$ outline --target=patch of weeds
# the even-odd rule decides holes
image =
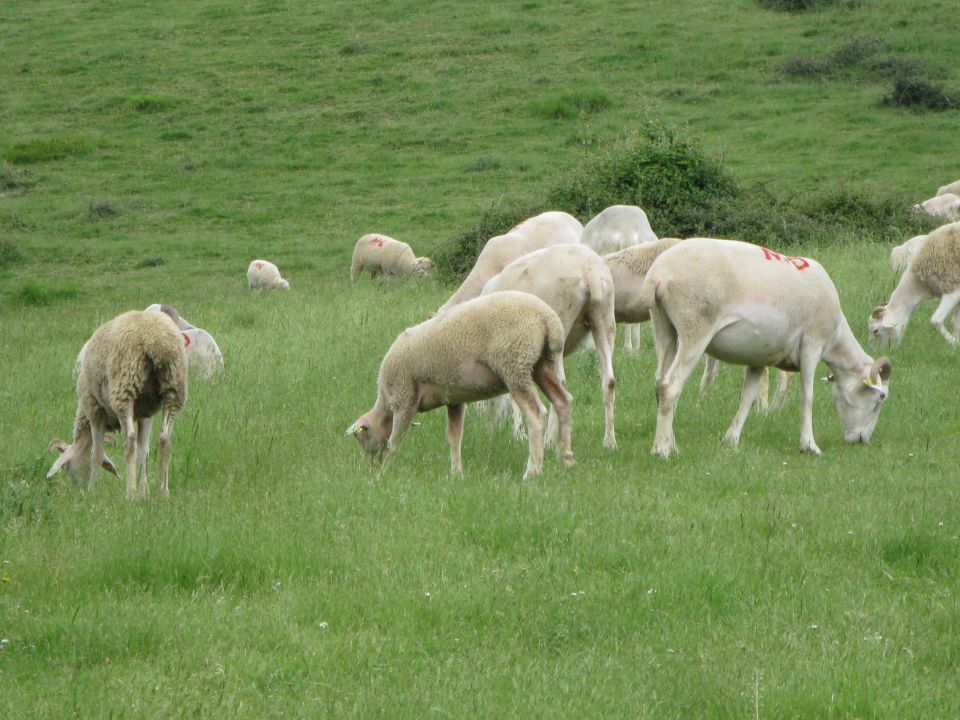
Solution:
[[[570,120],[586,115],[597,113],[612,107],[612,101],[607,93],[597,88],[560,94],[533,104],[532,109],[535,116],[547,119]]]
[[[881,45],[880,39],[875,36],[858,36],[842,44],[826,57],[818,58],[800,55],[792,57],[780,64],[779,71],[782,75],[795,78],[822,79],[835,76],[845,70],[859,66],[863,66],[868,60],[876,55]]]
[[[365,44],[358,42],[351,42],[353,43],[348,43],[339,49],[339,54],[345,56],[351,56],[365,53],[369,50]]]
[[[4,214],[0,216],[0,226],[9,231],[25,231],[34,229],[34,226],[24,221],[17,216],[12,214]]]
[[[792,78],[815,79],[822,79],[830,75],[831,69],[828,62],[824,60],[801,55],[797,55],[789,58],[780,64],[778,68],[781,75]]]
[[[138,263],[137,267],[156,267],[165,264],[165,260],[162,256],[146,257]]]
[[[16,172],[0,171],[0,192],[19,189],[26,186],[22,173]]]
[[[960,106],[960,100],[952,93],[945,89],[942,84],[929,81],[916,75],[898,74],[894,79],[891,92],[882,99],[882,104],[922,111],[924,110],[939,111],[954,109]]]
[[[86,213],[86,217],[91,220],[103,219],[113,217],[118,215],[122,212],[119,207],[113,203],[108,201],[90,201]]]
[[[26,283],[11,293],[11,303],[16,306],[31,307],[51,306],[77,299],[82,296],[80,289],[73,285],[61,286],[53,286],[37,283]]]
[[[174,130],[161,133],[160,139],[166,141],[175,141],[192,139],[192,134],[183,130]]]
[[[55,478],[45,479],[45,472],[48,465],[44,459],[38,459],[0,470],[0,525],[14,518],[23,518],[29,521],[35,522],[48,516],[53,507],[52,496],[57,482]]]
[[[497,170],[501,168],[502,164],[500,160],[495,158],[480,157],[466,166],[464,171],[471,172],[483,172],[493,170]]]
[[[0,240],[0,269],[24,260],[23,254],[20,248],[9,240]]]
[[[76,157],[85,155],[91,151],[91,144],[86,138],[72,137],[55,137],[53,138],[37,138],[12,144],[4,154],[4,158],[12,164],[21,165],[58,160],[70,157]]]
[[[798,12],[822,9],[836,4],[836,0],[758,0],[759,5],[767,9],[791,12]]]

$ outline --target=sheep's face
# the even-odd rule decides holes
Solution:
[[[361,448],[366,454],[377,456],[383,453],[392,430],[392,414],[379,415],[371,412],[358,419],[346,432],[347,436],[352,436],[356,438]]]
[[[878,419],[881,407],[887,396],[890,376],[892,368],[889,359],[883,357],[878,359],[871,365],[865,366],[863,373],[851,373],[836,381],[832,392],[846,442],[865,443],[869,442]]]
[[[427,257],[416,258],[416,270],[422,274],[427,274],[431,273],[434,267],[434,263],[433,260]]]
[[[56,474],[61,468],[65,470],[72,481],[76,483],[81,483],[88,480],[90,472],[91,442],[89,430],[74,439],[74,444],[70,445],[58,438],[51,441],[48,448],[51,451],[55,449],[61,453],[47,474],[48,478]],[[118,473],[112,462],[105,453],[101,453],[100,467],[118,477]]]
[[[895,345],[901,341],[906,324],[894,322],[891,317],[885,304],[874,309],[868,321],[868,327],[871,340],[884,347]]]

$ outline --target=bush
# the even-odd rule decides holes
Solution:
[[[792,12],[798,12],[819,9],[835,4],[835,0],[758,0],[760,6],[768,9]]]
[[[22,260],[23,256],[21,249],[9,240],[0,240],[0,268],[2,268]]]
[[[569,120],[578,118],[581,114],[589,115],[612,107],[612,102],[607,94],[603,91],[594,89],[566,93],[535,103],[532,108],[534,115],[547,119]]]
[[[883,98],[883,104],[909,108],[917,110],[929,110],[940,111],[957,108],[958,100],[941,85],[916,76],[900,73],[896,75],[891,93]]]
[[[72,156],[81,156],[87,154],[90,150],[90,142],[82,138],[62,138],[36,139],[15,143],[8,148],[4,156],[7,161],[13,164],[29,164],[63,159]]]

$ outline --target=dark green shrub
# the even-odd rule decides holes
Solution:
[[[154,267],[159,266],[165,264],[165,260],[162,256],[146,257],[138,263],[138,267]]]
[[[112,217],[120,214],[120,208],[111,202],[107,201],[91,201],[88,206],[87,213],[87,218],[92,220],[101,219]]]
[[[15,305],[32,307],[53,305],[79,298],[81,294],[79,289],[73,286],[52,286],[35,283],[26,283],[13,292],[11,300]]]
[[[960,102],[940,84],[932,82],[918,76],[900,73],[895,77],[891,93],[883,98],[883,104],[920,110],[929,110],[940,111],[957,108]]]
[[[12,144],[3,155],[9,163],[22,165],[63,159],[72,156],[81,156],[87,154],[91,148],[90,142],[82,138],[58,137],[57,138],[35,139]]]
[[[819,9],[827,7],[835,4],[836,0],[758,0],[759,5],[767,9],[794,12]]]
[[[589,115],[612,107],[612,101],[606,93],[599,89],[585,90],[564,93],[536,103],[531,107],[536,116],[548,119],[569,120],[579,118],[581,114]]]
[[[9,240],[0,240],[0,269],[23,259],[23,254],[20,248]]]

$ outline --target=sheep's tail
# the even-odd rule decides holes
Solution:
[[[152,369],[157,382],[158,390],[166,405],[175,411],[179,411],[185,402],[187,393],[187,363],[183,335],[179,330],[175,335],[167,333],[149,334],[143,338],[144,359]]]
[[[562,323],[557,315],[552,315],[545,318],[544,323],[544,338],[543,357],[551,361],[557,358],[562,358],[565,344],[565,334]]]

